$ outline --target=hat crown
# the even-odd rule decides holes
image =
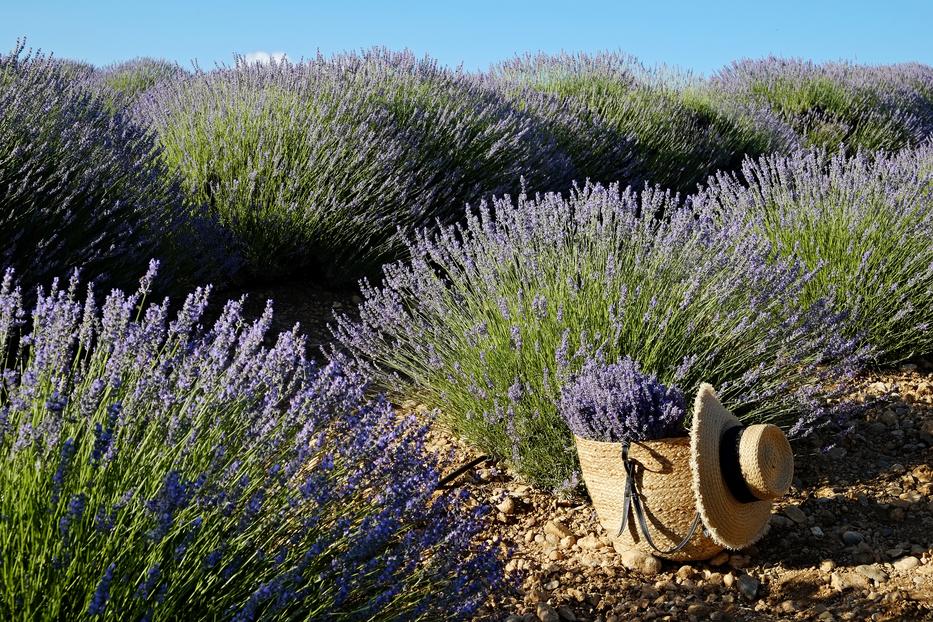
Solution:
[[[782,430],[775,425],[767,424],[756,424],[747,427],[742,433],[739,443],[739,462],[745,483],[754,496],[762,500],[776,499],[786,494],[792,484],[794,467],[792,450]]]

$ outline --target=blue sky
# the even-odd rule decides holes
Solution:
[[[623,50],[650,64],[665,63],[708,73],[735,59],[772,54],[803,57],[820,61],[843,58],[865,63],[887,63],[912,60],[933,65],[933,0],[853,1],[845,2],[782,0],[776,2],[699,0],[670,2],[655,0],[601,2],[449,1],[337,1],[333,2],[161,0],[157,2],[74,0],[62,1],[0,0],[0,49],[11,49],[19,36],[26,36],[29,44],[65,57],[82,59],[100,65],[139,56],[154,56],[175,60],[187,66],[195,59],[206,69],[218,61],[231,62],[233,53],[284,52],[291,58],[383,45],[432,55],[444,64],[484,70],[490,63],[524,52]]]

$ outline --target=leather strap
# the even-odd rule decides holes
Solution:
[[[624,443],[622,450],[622,456],[623,464],[627,474],[623,502],[623,516],[617,537],[621,536],[627,526],[630,510],[633,510],[641,532],[649,546],[657,552],[663,555],[672,554],[684,548],[695,535],[701,523],[701,518],[698,511],[695,516],[687,534],[681,542],[669,549],[660,549],[654,542],[651,536],[636,481],[635,464],[628,456],[629,450],[629,443]]]

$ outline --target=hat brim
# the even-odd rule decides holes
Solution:
[[[713,386],[703,383],[696,397],[690,436],[692,483],[694,495],[701,518],[713,541],[726,548],[736,550],[753,544],[766,533],[772,510],[772,502],[768,500],[741,502],[736,499],[727,487],[720,462],[720,440],[727,429],[743,424],[721,404]]]

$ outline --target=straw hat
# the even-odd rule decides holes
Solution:
[[[739,549],[754,543],[765,533],[772,510],[772,502],[786,493],[793,479],[793,457],[789,443],[780,428],[769,424],[757,424],[743,427],[740,421],[721,404],[713,387],[708,384],[702,384],[695,400],[690,438],[692,482],[696,505],[705,527],[713,541],[726,548]]]

